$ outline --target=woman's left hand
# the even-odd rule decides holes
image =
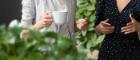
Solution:
[[[76,21],[76,26],[79,30],[83,30],[87,29],[88,23],[86,19],[78,19],[80,20]]]
[[[127,25],[126,26],[121,28],[121,31],[125,33],[126,34],[128,34],[138,31],[139,27],[138,28],[139,23],[132,17],[131,16],[130,14],[131,22],[127,23]]]

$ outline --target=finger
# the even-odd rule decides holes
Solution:
[[[53,13],[50,11],[46,11],[46,15],[51,15]]]
[[[52,20],[45,20],[41,23],[46,24],[48,24],[52,23]]]
[[[52,24],[50,23],[46,24],[43,24],[41,27],[45,28],[43,27],[48,27]]]
[[[121,30],[123,32],[125,32],[129,29],[133,29],[133,26],[125,26],[127,27],[122,27]]]
[[[42,28],[49,27],[46,25],[48,24],[45,24],[40,27]]]
[[[112,30],[108,31],[108,34],[115,32],[113,31],[115,30]]]
[[[127,26],[120,28],[123,30],[133,28],[133,26],[131,25]]]
[[[131,20],[131,22],[135,22],[136,20],[132,17],[131,13],[129,16]]]
[[[77,24],[77,26],[80,30],[82,28],[83,24]]]
[[[77,28],[81,30],[82,28],[82,26],[81,25],[77,25]]]
[[[103,27],[102,30],[105,31],[103,30],[108,31],[112,31],[113,30],[114,32],[114,27]]]
[[[134,32],[136,31],[130,30],[129,31],[124,33],[125,34],[129,34]]]
[[[47,19],[52,19],[52,15],[44,15],[44,18]]]
[[[134,29],[127,29],[123,30],[123,32],[129,32],[133,30]]]
[[[42,25],[47,25],[47,23],[45,22],[43,22]]]
[[[85,19],[81,19],[78,21],[84,22],[87,20]]]
[[[89,24],[86,22],[81,22],[80,24],[85,25]]]
[[[80,28],[83,30],[85,30],[87,27],[87,25],[84,25]]]
[[[114,30],[114,27],[106,27],[105,30]]]
[[[75,24],[80,24],[87,25],[89,23],[85,22],[79,22]]]
[[[87,24],[85,24],[79,23],[81,24],[77,24],[77,27],[81,30],[85,30],[87,28]]]
[[[113,30],[103,30],[102,33],[105,34],[109,34],[115,31]]]
[[[103,22],[108,22],[110,20],[108,19],[107,19]]]
[[[47,24],[52,24],[53,21],[51,20],[46,21]]]
[[[29,30],[22,30],[20,34],[20,37],[23,38],[27,36],[29,32]]]
[[[51,19],[44,19],[44,21],[42,21],[48,23],[49,22],[53,22],[53,20]]]
[[[128,29],[122,31],[126,33],[131,33],[136,31],[136,29],[132,28],[133,29]]]
[[[27,35],[29,32],[29,30],[24,30],[20,33],[23,35]]]
[[[48,12],[43,13],[43,18],[46,18],[46,16],[51,16],[52,15],[51,12],[47,11]]]
[[[43,26],[47,27],[51,25],[53,23],[44,23]]]
[[[81,23],[85,23],[88,22],[84,19],[80,19],[75,23],[79,23],[77,24]]]
[[[126,35],[131,33],[133,32],[125,32],[124,34]]]
[[[79,22],[83,23],[87,23],[87,20],[83,19]]]
[[[52,18],[52,13],[49,11],[48,11],[44,14],[44,18],[48,19]]]
[[[127,22],[127,26],[135,24],[133,22],[129,22],[128,24]]]
[[[101,25],[104,26],[110,27],[112,25],[110,24],[105,22],[101,22]]]

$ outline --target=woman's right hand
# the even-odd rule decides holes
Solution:
[[[95,30],[97,34],[109,34],[113,32],[114,32],[115,27],[114,26],[110,26],[112,25],[106,22],[109,20],[104,20],[106,21],[102,21],[99,23],[100,24],[96,26]]]
[[[52,24],[53,20],[51,12],[46,12],[43,17],[42,20],[41,20],[37,22],[33,25],[33,28],[37,29],[41,29],[45,27],[48,27]]]
[[[27,37],[30,31],[30,30],[25,29],[23,30],[22,30],[20,34],[20,38],[24,38]]]

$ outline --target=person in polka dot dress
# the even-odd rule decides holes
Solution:
[[[132,17],[132,12],[136,11],[134,10],[136,9],[140,9],[140,0],[97,0],[96,15],[96,17],[95,30],[97,34],[102,34],[106,35],[101,45],[99,52],[98,60],[140,60],[140,41],[138,37],[139,28],[140,24],[136,19]]]

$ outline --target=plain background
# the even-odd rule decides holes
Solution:
[[[4,24],[8,25],[9,23],[10,22],[14,19],[16,19],[20,20],[21,16],[21,0],[0,0],[0,25]]]

